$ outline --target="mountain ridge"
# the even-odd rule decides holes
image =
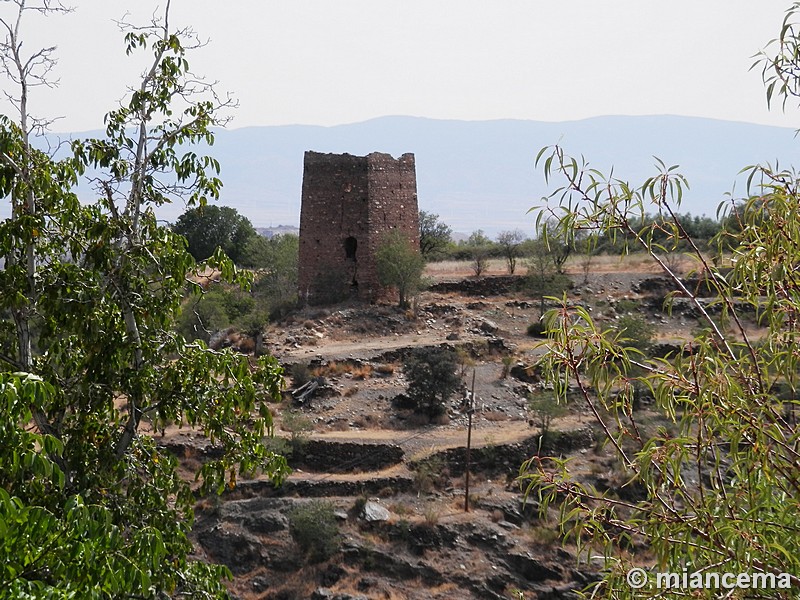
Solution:
[[[365,155],[376,151],[398,156],[409,151],[416,155],[419,208],[437,214],[456,231],[482,229],[492,236],[502,230],[519,228],[532,233],[533,217],[526,212],[560,184],[556,178],[547,187],[542,172],[533,165],[540,148],[557,143],[569,154],[586,157],[592,166],[607,174],[613,164],[615,175],[637,186],[656,173],[654,155],[668,164],[679,164],[690,185],[680,211],[713,216],[745,165],[768,162],[790,163],[799,148],[793,128],[674,115],[606,116],[559,122],[500,119],[484,121],[449,120],[393,115],[342,125],[295,125],[253,126],[216,131],[216,144],[206,150],[221,162],[224,186],[218,203],[234,207],[259,227],[280,224],[297,226],[299,219],[304,151]],[[185,208],[177,203],[159,210],[159,217],[172,222]]]

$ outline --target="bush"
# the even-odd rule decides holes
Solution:
[[[337,518],[334,513],[335,508],[329,501],[313,500],[297,507],[289,515],[289,531],[294,541],[310,562],[320,562],[331,557],[338,551],[340,539]]]
[[[546,325],[540,321],[536,321],[529,324],[527,328],[527,335],[531,337],[546,337],[546,333],[547,329]]]
[[[256,309],[255,299],[248,293],[237,287],[230,287],[219,284],[213,284],[198,297],[190,298],[183,308],[176,325],[177,331],[190,341],[198,339],[208,342],[215,333],[237,323],[244,327],[243,331],[249,334],[256,332],[267,322],[269,316]]]
[[[221,303],[213,298],[202,297],[195,301],[191,301],[184,305],[176,322],[176,330],[188,341],[201,340],[208,343],[214,333],[224,328],[229,324],[229,320]]]
[[[290,445],[294,454],[298,455],[302,454],[303,448],[308,439],[308,434],[314,430],[314,425],[312,420],[299,411],[288,411],[283,414],[282,421],[282,429],[290,433]]]
[[[419,251],[403,233],[398,230],[393,230],[385,235],[375,255],[375,264],[381,285],[397,289],[400,308],[409,308],[409,299],[419,290],[425,262]]]
[[[558,403],[558,400],[552,392],[544,392],[529,396],[528,410],[532,413],[534,421],[540,427],[542,442],[547,438],[553,420],[566,415],[567,409],[565,405]]]
[[[298,388],[310,381],[312,374],[308,364],[309,363],[302,362],[291,365],[290,372],[294,388]]]
[[[412,354],[404,363],[404,371],[409,381],[407,395],[411,400],[416,411],[434,417],[444,414],[447,400],[461,386],[461,381],[456,372],[458,367],[458,360],[455,352],[447,348],[421,348]]]
[[[646,352],[652,344],[654,337],[654,328],[650,325],[641,317],[634,315],[626,315],[619,318],[615,326],[621,338],[622,345],[634,348],[642,352]]]
[[[243,315],[234,322],[234,327],[241,332],[254,337],[261,333],[264,328],[269,322],[269,312],[264,309],[255,308],[250,312]]]

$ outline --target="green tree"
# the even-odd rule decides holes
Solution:
[[[542,443],[547,440],[553,420],[564,416],[568,413],[568,409],[564,404],[560,403],[552,392],[542,392],[530,395],[528,399],[528,408],[540,430]]]
[[[480,277],[488,268],[491,251],[492,243],[482,230],[477,230],[472,232],[464,244],[468,250],[468,256],[471,261],[471,267],[476,277]]]
[[[420,250],[424,258],[429,261],[437,258],[441,256],[451,242],[452,229],[446,224],[439,220],[439,215],[434,214],[423,211],[419,211],[420,235]]]
[[[245,357],[228,352],[210,352],[203,343],[188,343],[173,331],[189,273],[198,269],[182,238],[156,221],[153,208],[177,198],[201,206],[219,194],[217,161],[191,151],[193,144],[213,142],[212,126],[221,124],[218,111],[228,103],[189,72],[185,49],[195,43],[186,30],[176,32],[168,26],[169,2],[163,18],[141,28],[123,24],[127,52],[149,51],[151,64],[126,101],[106,116],[105,137],[72,142],[72,156],[58,161],[31,146],[30,134],[42,122],[30,119],[27,106],[30,87],[47,81],[52,49],[22,54],[22,35],[28,18],[58,12],[56,3],[13,0],[0,13],[6,36],[0,48],[20,119],[0,118],[0,195],[11,203],[11,217],[0,223],[0,252],[6,263],[0,282],[0,318],[15,334],[0,356],[0,588],[9,597],[104,598],[224,597],[227,569],[192,560],[189,538],[194,494],[177,470],[177,460],[141,431],[144,420],[157,430],[176,422],[198,429],[220,448],[220,456],[204,465],[198,474],[202,492],[219,492],[236,484],[237,477],[262,469],[278,482],[287,472],[286,461],[266,450],[261,440],[273,430],[268,402],[278,398],[282,372],[274,359],[265,357],[254,370]],[[98,197],[82,204],[71,190],[80,175],[90,168]],[[208,261],[229,281],[246,285],[248,280],[219,252]]]
[[[253,249],[251,245],[259,236],[248,219],[238,213],[236,209],[226,206],[204,205],[191,208],[181,214],[172,228],[176,233],[186,238],[189,252],[196,261],[207,260],[219,247],[237,265],[249,265],[248,251]]]
[[[376,264],[378,275],[381,285],[397,288],[399,299],[399,306],[403,308],[407,307],[409,296],[415,293],[419,288],[424,267],[424,260],[418,251],[408,240],[402,232],[395,230],[388,233],[384,238],[375,255]]]
[[[527,244],[529,254],[527,262],[528,269],[524,284],[526,291],[539,300],[540,315],[545,313],[545,301],[548,296],[556,296],[561,294],[570,287],[571,283],[567,277],[557,272],[556,264],[553,260],[551,251],[544,239],[536,239]]]
[[[624,575],[634,565],[651,564],[660,572],[764,573],[773,578],[774,587],[746,590],[747,598],[795,598],[800,584],[800,531],[797,514],[800,497],[798,474],[800,431],[797,426],[797,396],[800,293],[795,268],[800,262],[800,198],[797,174],[764,166],[750,167],[748,198],[735,209],[741,228],[717,235],[713,244],[728,244],[737,260],[725,275],[708,262],[678,216],[677,209],[685,181],[675,168],[658,163],[658,173],[639,186],[606,177],[553,147],[538,156],[548,177],[558,173],[565,184],[553,193],[561,217],[554,233],[569,243],[575,231],[590,230],[609,237],[623,233],[653,258],[679,293],[694,305],[705,327],[690,340],[691,354],[650,361],[619,346],[616,331],[601,331],[585,308],[567,303],[545,315],[552,336],[542,366],[561,399],[566,397],[568,384],[576,385],[623,468],[626,485],[641,492],[626,499],[574,479],[561,459],[548,463],[535,459],[525,464],[528,493],[540,497],[543,508],[562,501],[563,527],[571,537],[606,556],[607,573],[593,592],[604,597],[627,598],[662,595],[651,580],[640,590],[631,589]],[[777,56],[761,55],[768,96],[794,97],[800,86],[800,42],[796,21],[800,3],[792,4],[777,43]],[[669,247],[684,243],[714,289],[713,305],[701,300],[660,257],[665,228]],[[633,412],[636,389],[651,392],[667,426],[647,435]],[[733,332],[722,331],[708,310],[718,305]],[[721,589],[682,590],[694,597],[719,597]],[[643,218],[648,206],[657,209],[665,218],[659,225]],[[757,341],[750,326],[761,323]],[[646,556],[637,552],[642,542],[648,549]]]
[[[244,265],[255,267],[260,270],[254,286],[254,293],[259,302],[266,303],[272,316],[278,318],[297,306],[298,282],[299,239],[297,235],[286,234],[274,236],[269,239],[259,236],[248,247],[246,253],[248,258]]]
[[[484,231],[480,229],[473,231],[465,242],[465,245],[473,247],[491,246],[491,239],[487,237]]]
[[[447,348],[421,348],[410,355],[404,362],[404,372],[409,382],[407,394],[416,407],[417,411],[433,417],[443,414],[446,410],[446,402],[461,385],[461,380],[458,375],[458,358],[455,352]]]
[[[517,229],[512,231],[504,231],[499,233],[497,239],[497,243],[500,247],[504,258],[505,258],[509,274],[514,275],[516,268],[517,260],[520,255],[520,246],[526,239],[524,234],[521,230]]]

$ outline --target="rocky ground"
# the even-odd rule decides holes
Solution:
[[[436,284],[420,296],[413,310],[403,311],[388,305],[368,306],[353,304],[307,309],[269,328],[267,346],[289,372],[306,369],[325,383],[300,406],[289,393],[275,411],[285,449],[294,448],[291,463],[295,470],[283,487],[276,490],[266,481],[245,481],[220,499],[203,499],[198,506],[195,534],[199,556],[228,565],[234,575],[230,590],[241,599],[357,598],[398,599],[435,598],[566,599],[598,577],[598,566],[559,540],[555,513],[541,515],[535,502],[527,499],[516,478],[521,464],[538,450],[539,432],[527,410],[528,396],[543,386],[530,367],[544,350],[540,340],[527,336],[527,326],[539,317],[538,303],[516,290],[519,278],[497,275],[476,279],[461,273],[438,273]],[[669,316],[662,311],[663,283],[641,266],[629,272],[615,266],[595,269],[587,276],[574,272],[570,300],[583,303],[603,325],[632,310],[657,327],[659,343],[673,345],[697,324],[690,307],[680,307]],[[476,402],[473,423],[469,497],[470,511],[465,512],[467,418],[460,395],[452,399],[446,415],[432,423],[396,406],[393,400],[406,389],[401,359],[416,347],[446,345],[459,352],[465,391],[474,381]],[[620,484],[613,459],[598,443],[589,417],[577,401],[553,426],[556,431],[544,453],[576,457],[572,469],[579,475],[611,488]],[[321,500],[336,514],[336,546],[329,556],[313,557],[301,551],[289,533],[290,515],[300,507],[318,506]],[[173,432],[163,442],[198,459],[203,443],[190,434]]]

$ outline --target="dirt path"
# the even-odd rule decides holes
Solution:
[[[407,457],[413,460],[447,449],[466,446],[467,436],[466,423],[463,427],[459,424],[446,427],[434,426],[415,430],[401,431],[380,429],[357,431],[335,431],[313,434],[310,439],[316,439],[343,442],[368,443],[392,443],[402,447]],[[471,443],[474,448],[519,442],[536,434],[537,430],[524,421],[506,421],[494,423],[475,419]]]
[[[366,360],[388,351],[413,346],[423,346],[439,344],[445,342],[447,332],[432,331],[426,329],[418,332],[379,337],[370,337],[366,339],[354,337],[350,340],[343,340],[327,341],[316,346],[309,346],[282,351],[277,353],[279,359],[289,362],[316,357],[320,357],[328,360],[348,358],[354,358]]]

